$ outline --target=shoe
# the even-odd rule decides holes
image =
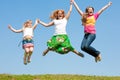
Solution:
[[[83,54],[79,52],[78,51],[78,55],[82,57],[84,57],[84,54]]]
[[[96,57],[95,58],[95,62],[101,61],[101,55],[100,54]]]
[[[27,65],[27,63],[24,63],[24,65]]]
[[[43,53],[42,55],[44,56],[48,53],[49,49],[46,49]]]
[[[32,61],[30,60],[26,61],[29,63]]]

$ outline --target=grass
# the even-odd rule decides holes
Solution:
[[[82,75],[78,75],[64,74],[58,74],[54,75],[56,74],[51,74],[37,75],[16,75],[4,74],[0,74],[0,80],[120,80],[120,76],[115,76],[117,77],[113,76],[115,77],[109,76],[92,76]]]

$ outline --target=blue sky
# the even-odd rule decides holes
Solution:
[[[94,58],[81,50],[80,48],[81,42],[83,38],[84,33],[83,32],[83,26],[81,26],[81,16],[79,15],[74,7],[67,25],[67,32],[71,41],[71,43],[76,50],[83,52],[86,58],[82,58],[76,55],[71,52],[65,55],[61,55],[54,52],[50,52],[44,57],[42,56],[42,52],[47,48],[46,43],[53,35],[54,31],[54,27],[52,26],[48,28],[43,27],[42,25],[38,25],[35,31],[34,32],[34,41],[35,43],[34,52],[32,56],[32,61],[30,64],[26,65],[23,64],[23,54],[24,52],[21,46],[19,48],[18,45],[19,43],[22,39],[22,34],[20,33],[14,33],[7,28],[8,24],[11,24],[15,29],[19,29],[23,26],[22,25],[26,20],[30,19],[34,22],[36,18],[38,18],[45,22],[50,22],[50,18],[49,17],[52,11],[58,9],[64,9],[66,13],[69,9],[69,0],[1,0],[0,3],[0,37],[1,35],[0,44],[0,74],[4,73],[11,74],[73,74],[92,75],[119,76],[120,74],[120,62],[119,64],[120,58],[120,49],[119,45],[120,37],[119,38],[120,31],[119,33],[120,28],[118,24],[119,22],[119,17],[120,11],[118,10],[119,6],[119,0],[111,0],[113,4],[99,16],[99,17],[96,24],[97,34],[96,40],[93,42],[92,46],[101,51],[102,57],[102,61],[98,63],[95,63]],[[109,2],[109,0],[76,0],[77,4],[78,4],[82,11],[84,11],[86,7],[90,5],[94,7],[96,12]]]

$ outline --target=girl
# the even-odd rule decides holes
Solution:
[[[51,50],[61,54],[65,54],[69,52],[70,51],[71,51],[78,55],[79,56],[83,57],[85,56],[81,53],[77,51],[71,46],[70,41],[67,35],[66,31],[66,27],[67,21],[69,18],[70,14],[72,10],[72,3],[70,3],[70,8],[66,16],[64,10],[55,10],[51,16],[52,21],[49,23],[48,24],[43,22],[39,20],[39,23],[46,27],[52,26],[55,25],[55,32],[53,37],[49,40],[48,40],[47,44],[48,48],[43,52],[43,56],[44,56]]]
[[[102,60],[101,59],[100,51],[97,50],[91,46],[92,42],[95,40],[96,36],[95,23],[100,14],[112,4],[112,2],[110,2],[101,9],[96,13],[94,15],[94,8],[89,6],[89,7],[86,8],[85,13],[84,13],[80,10],[78,6],[74,0],[72,0],[73,3],[75,7],[78,12],[82,17],[82,24],[84,27],[84,34],[85,32],[84,37],[81,45],[81,49],[94,57],[95,57],[95,61],[97,62]]]
[[[33,21],[29,20],[25,22],[22,29],[17,30],[15,29],[10,25],[8,25],[8,28],[14,32],[19,33],[23,32],[23,35],[22,46],[25,51],[24,56],[24,64],[27,65],[25,64],[30,63],[30,59],[33,52],[34,47],[33,38],[33,32],[37,25],[38,25],[38,21],[37,19],[35,23],[33,27],[32,25],[32,22]]]

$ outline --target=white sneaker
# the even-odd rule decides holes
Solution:
[[[95,58],[95,62],[101,61],[101,55],[100,54],[96,57]]]

